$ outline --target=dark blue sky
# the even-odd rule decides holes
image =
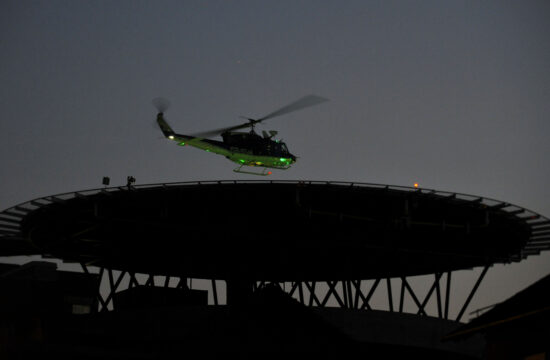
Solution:
[[[262,116],[310,92],[328,98],[332,101],[272,120],[258,130],[276,130],[299,160],[291,170],[274,172],[271,179],[334,180],[410,185],[418,181],[422,187],[461,192],[508,201],[550,217],[550,170],[548,159],[550,151],[550,3],[546,1],[231,1],[5,1],[0,2],[0,164],[0,209],[37,197],[100,186],[102,176],[110,176],[115,185],[124,183],[127,175],[136,176],[137,184],[197,180],[257,178],[232,172],[234,165],[222,157],[191,148],[181,148],[161,139],[161,133],[152,126],[155,114],[150,99],[163,95],[173,102],[167,116],[178,133],[191,133],[240,123],[238,116]],[[550,254],[544,254],[517,265],[499,266],[491,269],[474,305],[482,306],[502,300],[550,272]]]

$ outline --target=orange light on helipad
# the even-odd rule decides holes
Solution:
[[[414,183],[414,187],[417,188],[418,188],[419,184],[418,183]]]

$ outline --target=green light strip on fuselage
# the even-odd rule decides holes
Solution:
[[[270,156],[266,156],[247,154],[232,154],[231,156],[227,156],[229,160],[241,165],[250,166],[258,166],[278,168],[287,168],[293,163],[292,159],[288,158],[279,158]]]
[[[230,160],[240,165],[251,166],[258,166],[278,168],[289,168],[294,161],[290,158],[257,155],[242,153],[233,153],[224,147],[218,146],[208,142],[203,141],[200,139],[194,138],[186,141],[182,141],[181,137],[176,139],[178,146],[186,146],[188,145],[208,152],[212,152],[224,156]]]

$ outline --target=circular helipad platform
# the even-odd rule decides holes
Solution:
[[[47,197],[16,206],[0,213],[0,250],[5,255],[37,253],[73,262],[135,272],[202,278],[225,279],[244,276],[252,280],[282,281],[364,279],[429,274],[515,261],[550,248],[548,219],[522,208],[503,202],[466,195],[421,189],[369,184],[289,181],[219,181],[149,185],[91,190]]]

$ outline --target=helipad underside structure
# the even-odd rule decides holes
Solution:
[[[462,194],[423,189],[371,184],[298,181],[212,181],[147,185],[89,190],[45,197],[15,206],[0,213],[0,250],[2,255],[39,254],[79,263],[126,271],[163,275],[216,279],[230,279],[244,276],[251,280],[277,281],[367,279],[442,273],[456,270],[516,261],[550,248],[550,220],[528,210],[505,202]]]

